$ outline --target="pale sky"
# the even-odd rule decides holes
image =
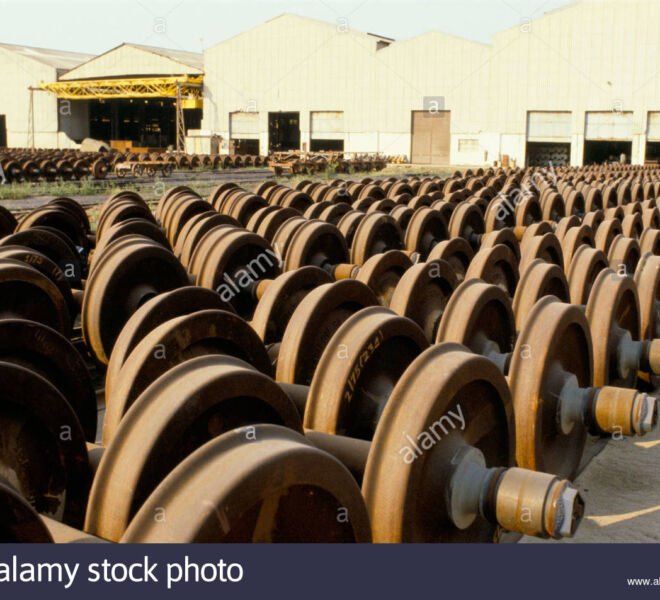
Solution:
[[[520,24],[525,19],[536,18],[551,10],[569,4],[571,0],[245,0],[94,0],[78,1],[56,0],[0,0],[0,42],[98,54],[124,42],[130,42],[198,52],[284,12],[298,14],[330,22],[346,19],[350,28],[400,39],[405,39],[430,31],[440,31],[487,43],[495,32]]]

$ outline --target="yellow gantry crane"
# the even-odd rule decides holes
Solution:
[[[42,83],[39,88],[52,93],[60,99],[71,100],[153,98],[174,98],[176,102],[176,113],[177,151],[184,152],[185,136],[185,127],[183,117],[183,109],[203,108],[203,76],[193,76],[185,75],[181,76],[137,78],[61,81],[51,83]]]

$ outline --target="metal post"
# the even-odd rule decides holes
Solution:
[[[35,88],[29,86],[29,101],[28,124],[28,148],[35,149],[35,128],[34,105],[34,92]]]
[[[176,149],[177,153],[183,153],[185,150],[185,124],[182,100],[181,85],[178,81],[176,84]]]

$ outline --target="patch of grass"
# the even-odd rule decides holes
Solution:
[[[14,183],[6,185],[0,185],[0,200],[17,200],[36,197],[49,196],[76,196],[109,195],[118,189],[114,182],[108,182],[89,180],[83,180],[79,181],[65,181],[29,183]],[[125,187],[121,189],[134,189],[130,187]]]

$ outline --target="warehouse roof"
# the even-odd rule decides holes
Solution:
[[[144,76],[199,75],[203,74],[203,55],[200,53],[162,48],[130,43],[123,43],[78,65],[59,79],[64,81],[121,77]]]
[[[11,52],[34,60],[60,70],[69,70],[79,65],[93,57],[93,55],[89,54],[57,50],[38,48],[26,46],[0,43],[0,47]]]
[[[126,43],[121,45],[136,48],[162,56],[183,64],[203,71],[203,54],[199,53],[182,50],[169,49],[138,44],[130,43]]]
[[[257,31],[268,26],[277,21],[301,21],[331,30],[337,31],[342,24],[338,22],[330,22],[299,15],[292,13],[282,13],[257,25],[254,27],[211,45],[207,50],[220,46],[247,34],[249,32],[254,30]],[[367,39],[371,41],[375,40],[388,46],[395,41],[391,38],[372,33],[368,33],[348,28],[344,33],[348,33],[359,38]]]

